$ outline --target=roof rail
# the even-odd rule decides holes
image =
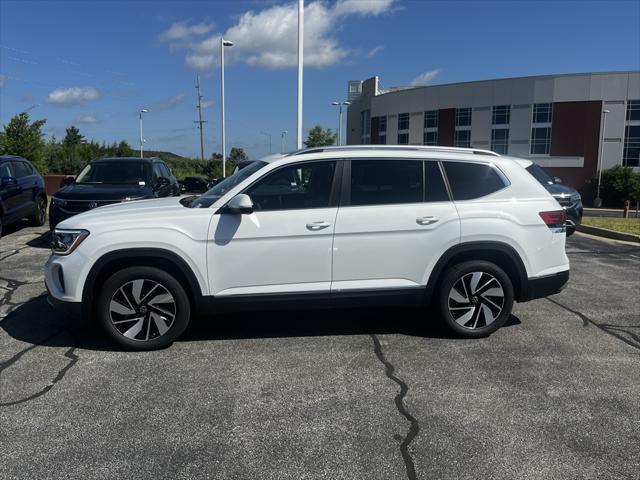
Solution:
[[[290,156],[313,153],[319,153],[333,151],[373,150],[378,150],[385,149],[390,150],[413,151],[423,151],[449,153],[459,153],[494,156],[501,156],[497,153],[492,151],[480,149],[456,147],[409,145],[346,145],[342,146],[333,146],[313,147],[296,151],[287,155]]]

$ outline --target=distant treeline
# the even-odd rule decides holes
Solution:
[[[117,157],[138,156],[140,151],[134,149],[125,141],[108,144],[86,139],[75,126],[67,127],[65,137],[60,140],[52,136],[47,142],[41,129],[47,120],[31,120],[27,112],[22,112],[11,119],[0,134],[0,155],[19,155],[31,161],[42,174],[78,174],[87,163],[96,158],[113,156]],[[180,179],[190,175],[208,178],[218,178],[222,176],[221,154],[214,153],[209,161],[178,156],[169,152],[145,151],[144,157],[156,156],[163,159],[171,168],[175,176]],[[233,147],[227,158],[226,171],[231,172],[238,161],[248,159],[242,148]]]

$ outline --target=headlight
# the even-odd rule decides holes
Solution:
[[[59,206],[63,207],[67,204],[66,200],[61,199],[57,198],[54,195],[51,202],[52,206]]]
[[[89,235],[89,231],[85,230],[69,230],[55,229],[52,234],[51,248],[54,255],[67,255],[74,251],[82,242]]]
[[[571,201],[574,202],[581,201],[581,195],[578,193],[576,193],[571,195]]]

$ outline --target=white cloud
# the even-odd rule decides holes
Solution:
[[[419,75],[411,81],[410,86],[422,86],[427,85],[439,75],[441,71],[440,69],[435,69],[423,73]]]
[[[2,88],[4,86],[8,76],[0,74],[0,88]]]
[[[384,46],[382,45],[380,45],[373,48],[367,53],[367,57],[370,58],[372,58],[376,56],[376,55],[384,50]]]
[[[341,0],[336,3],[334,11],[336,15],[358,14],[363,15],[378,15],[387,12],[391,7],[395,0]]]
[[[97,118],[93,115],[83,115],[85,116],[80,116],[75,119],[75,123],[82,124],[90,124],[97,123]]]
[[[159,39],[163,41],[181,41],[188,40],[196,36],[200,36],[205,35],[211,31],[214,25],[203,23],[190,25],[184,21],[173,23],[170,28],[160,34]]]
[[[181,93],[173,97],[166,99],[160,100],[151,104],[146,107],[150,112],[158,112],[168,110],[173,108],[183,101],[185,97],[185,93]]]
[[[45,100],[47,103],[64,106],[81,104],[99,98],[100,94],[94,87],[72,87],[65,89],[60,88],[56,89],[49,94]]]
[[[234,46],[225,49],[225,64],[242,63],[253,66],[271,69],[287,68],[297,65],[297,1],[280,5],[275,5],[257,12],[247,11],[239,17],[238,22],[221,35],[234,43]],[[304,54],[305,66],[321,68],[337,63],[349,55],[350,51],[340,45],[334,35],[337,24],[349,15],[379,15],[390,10],[396,0],[339,0],[331,6],[322,0],[314,0],[305,5],[305,50]],[[186,63],[192,68],[199,70],[211,69],[219,65],[220,38],[221,32],[197,42],[190,42],[187,47]]]
[[[213,106],[214,105],[214,101],[202,101],[201,103],[201,107],[204,108],[209,108]]]

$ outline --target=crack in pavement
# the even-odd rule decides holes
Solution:
[[[13,295],[17,290],[19,288],[26,285],[41,284],[41,280],[31,282],[29,281],[22,281],[8,278],[0,277],[0,281],[6,282],[6,285],[0,286],[0,290],[5,290],[5,291],[0,298],[0,307],[7,306],[11,307],[4,313],[4,318],[0,318],[0,322],[6,320],[12,311],[27,302],[14,303],[12,300]]]
[[[401,441],[400,448],[401,453],[409,480],[417,480],[414,461],[408,449],[409,445],[419,433],[420,429],[419,422],[411,414],[407,409],[404,403],[404,399],[408,391],[408,387],[406,383],[394,374],[395,368],[386,358],[382,350],[381,344],[378,338],[375,334],[370,334],[374,345],[374,351],[378,359],[385,366],[385,373],[388,378],[400,386],[400,391],[395,397],[395,401],[396,407],[399,412],[410,424],[410,426],[405,437],[398,435],[394,435],[394,439]]]
[[[57,383],[63,379],[66,374],[77,362],[80,358],[75,354],[76,346],[74,337],[74,345],[65,352],[64,356],[71,360],[61,369],[58,372],[54,379],[46,386],[39,391],[33,394],[23,398],[9,402],[0,402],[0,407],[11,406],[27,402],[44,395],[50,391]],[[44,346],[49,341],[64,332],[70,333],[65,329],[61,329],[46,337],[40,342],[32,345],[24,349],[17,353],[7,361],[0,363],[0,375],[7,369],[18,362],[22,356],[40,346]]]
[[[583,320],[583,328],[591,324],[606,333],[620,340],[634,348],[640,350],[640,335],[624,330],[623,326],[621,326],[610,324],[601,324],[590,318],[586,315],[565,305],[564,305],[557,301],[550,298],[545,298],[550,302],[577,316]],[[626,338],[618,332],[623,332],[631,337],[632,341]],[[630,326],[627,328],[640,328],[640,326]]]

